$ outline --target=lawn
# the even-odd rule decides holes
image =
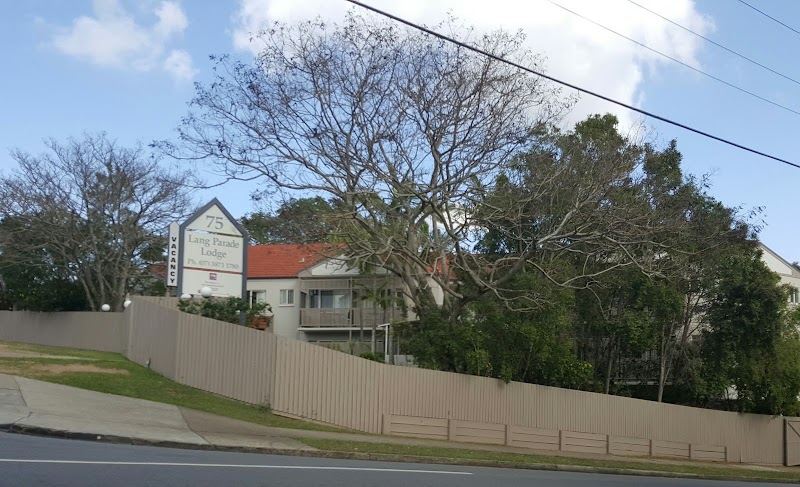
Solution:
[[[502,462],[509,465],[560,465],[594,467],[614,469],[692,474],[707,477],[725,478],[800,481],[800,473],[781,471],[751,470],[741,467],[727,467],[722,464],[718,467],[705,464],[671,464],[642,461],[632,461],[606,460],[582,458],[520,454],[490,451],[420,446],[400,444],[362,442],[304,438],[299,440],[314,448],[329,451],[401,455],[407,456],[492,462]]]
[[[75,357],[75,359],[36,357],[0,357],[0,373],[15,375],[55,383],[101,392],[171,404],[267,426],[274,427],[328,431],[343,431],[332,427],[289,419],[272,414],[267,405],[255,406],[179,384],[151,370],[130,361],[121,354],[1,342],[2,348],[14,352],[28,352],[51,355]]]

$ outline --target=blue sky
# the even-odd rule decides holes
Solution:
[[[344,0],[306,0],[132,1],[28,0],[24,2],[4,2],[0,16],[0,47],[5,68],[0,76],[0,172],[15,167],[7,152],[12,147],[39,153],[44,137],[66,138],[87,131],[104,130],[124,144],[171,138],[193,92],[192,82],[210,79],[209,54],[253,55],[247,34],[263,22],[274,19],[289,20],[315,15],[336,18],[346,7]],[[800,162],[796,147],[800,117],[730,89],[639,48],[539,0],[524,1],[496,0],[488,10],[484,0],[408,0],[398,7],[388,0],[369,2],[421,22],[439,21],[448,10],[480,28],[520,28],[529,34],[531,48],[548,56],[547,72],[757,149]],[[713,172],[711,193],[729,206],[764,206],[762,241],[790,261],[800,260],[800,227],[797,223],[800,170],[746,153],[657,122],[645,120],[659,141],[677,138],[686,171],[699,175]],[[557,0],[564,5],[699,68],[800,111],[800,86],[764,71],[685,33],[624,0]],[[640,0],[643,5],[799,80],[800,65],[793,61],[800,48],[800,37],[733,0]],[[253,209],[248,195],[257,185],[237,183],[202,192],[197,201],[218,197],[237,217]],[[753,4],[790,24],[800,17],[800,2],[789,0],[751,0]],[[613,111],[628,125],[639,117],[584,96],[571,115],[575,121],[589,113]]]

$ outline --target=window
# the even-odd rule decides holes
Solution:
[[[287,306],[294,305],[294,289],[280,289],[280,297],[279,304],[282,306]]]
[[[266,291],[248,291],[249,300],[248,300],[251,306],[262,303],[266,303]]]
[[[795,304],[800,303],[800,292],[797,288],[793,289],[792,290],[790,294],[790,302]]]
[[[340,289],[336,290],[310,290],[309,294],[310,298],[310,308],[335,309],[347,309],[351,307],[351,294],[349,289]]]

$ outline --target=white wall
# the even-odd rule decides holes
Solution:
[[[796,270],[792,266],[787,264],[783,259],[776,256],[773,252],[762,245],[762,259],[767,266],[774,272],[779,274],[781,283],[790,285],[800,289],[800,271]]]
[[[792,271],[791,267],[785,264],[782,260],[778,258],[769,251],[765,249],[763,249],[762,259],[765,263],[772,271],[782,275],[791,275]]]
[[[278,279],[247,279],[247,291],[266,291],[266,302],[271,305],[273,314],[273,333],[289,338],[305,341],[305,334],[298,331],[300,302],[300,297],[299,280],[295,278],[282,278]],[[291,305],[280,305],[280,289],[290,289],[294,290],[294,303]]]

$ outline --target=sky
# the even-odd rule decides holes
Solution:
[[[4,62],[0,77],[0,172],[7,174],[16,167],[8,152],[13,148],[36,154],[44,149],[43,138],[64,139],[87,132],[103,131],[123,145],[173,139],[182,116],[186,115],[195,84],[211,80],[211,55],[229,54],[247,60],[258,52],[251,35],[268,22],[278,20],[291,22],[319,16],[335,22],[352,6],[343,0],[218,0],[214,1],[166,0],[0,0],[0,53]],[[545,56],[547,74],[705,131],[798,163],[800,156],[794,146],[800,131],[800,116],[722,84],[607,31],[545,0],[364,0],[370,4],[417,22],[434,24],[450,13],[479,29],[523,30],[528,48]],[[656,141],[663,143],[675,138],[684,157],[684,171],[697,176],[711,175],[710,193],[728,206],[761,207],[762,241],[789,261],[800,261],[800,226],[796,217],[800,203],[800,169],[750,154],[583,94],[564,123],[574,122],[592,113],[614,112],[625,127],[644,122]],[[762,69],[678,28],[627,0],[551,0],[565,7],[699,70],[800,112],[800,84]],[[793,62],[800,47],[800,36],[734,0],[635,0],[643,6],[787,76],[800,80],[800,63]],[[232,182],[198,193],[198,204],[217,196],[237,218],[254,209],[249,196],[259,184]],[[793,0],[748,0],[750,4],[800,30],[800,2]],[[217,182],[206,166],[192,168],[209,182]]]

